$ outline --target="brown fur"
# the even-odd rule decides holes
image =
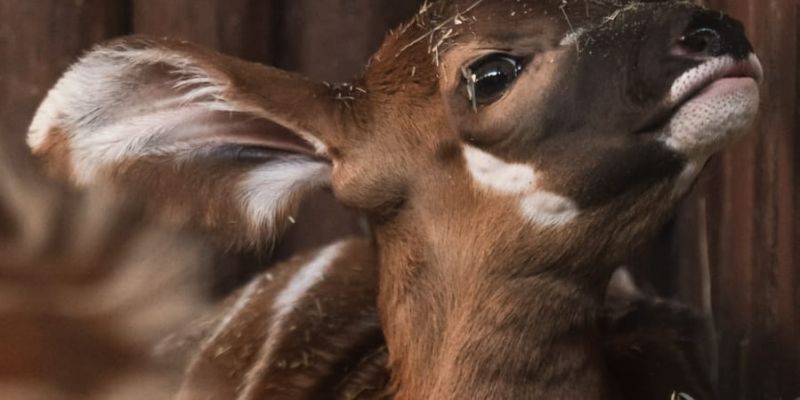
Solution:
[[[609,320],[609,330],[615,334],[605,339],[605,344],[610,373],[615,377],[617,389],[625,399],[669,399],[673,393],[685,393],[696,399],[717,399],[711,386],[708,370],[708,343],[703,317],[696,311],[684,305],[659,299],[639,299],[632,305],[627,313],[617,318]]]
[[[171,160],[166,157],[151,157],[132,160],[116,166],[107,172],[109,180],[115,182],[133,193],[140,192],[149,193],[148,199],[145,203],[150,213],[161,220],[174,226],[207,232],[220,243],[221,247],[230,246],[236,248],[270,248],[275,244],[253,239],[260,237],[272,237],[253,228],[230,197],[243,173],[249,169],[248,165],[236,166],[186,163],[179,167],[171,167]],[[270,227],[280,233],[289,224],[288,216],[294,214],[295,209],[286,209],[276,220],[279,225]],[[172,183],[181,181],[194,183],[192,184],[177,186]]]
[[[385,388],[387,372],[382,364],[376,364],[372,361],[383,342],[374,301],[377,289],[374,253],[368,241],[351,241],[343,244],[341,253],[321,282],[312,288],[296,303],[284,322],[284,330],[274,332],[268,329],[275,315],[272,310],[275,298],[297,272],[311,260],[314,254],[298,257],[277,268],[274,274],[261,275],[252,284],[255,289],[244,290],[248,301],[238,308],[233,307],[240,300],[241,292],[232,298],[208,327],[207,334],[201,337],[179,399],[220,399],[241,398],[249,386],[254,385],[258,391],[249,392],[247,399],[298,399],[349,398],[347,394]],[[271,340],[276,340],[269,362],[264,364],[259,349]]]
[[[264,275],[255,281],[258,295],[241,308],[231,308],[244,294],[238,293],[230,298],[211,322],[203,322],[203,334],[194,334],[189,348],[196,358],[189,370],[182,397],[188,399],[202,391],[204,398],[241,398],[243,388],[249,383],[247,371],[252,371],[261,360],[252,357],[271,335],[278,339],[271,369],[255,374],[266,393],[253,393],[254,400],[268,393],[270,398],[305,399],[393,399],[389,384],[388,355],[374,308],[364,307],[372,302],[377,290],[377,276],[370,272],[376,259],[363,256],[372,252],[367,242],[352,242],[342,256],[347,262],[334,264],[324,279],[292,311],[290,329],[274,332],[269,329],[271,298],[285,288],[288,281],[313,255],[301,257],[276,267],[277,274]],[[669,399],[673,392],[687,393],[696,399],[715,399],[705,371],[704,319],[688,307],[642,294],[634,287],[635,293],[623,292],[611,287],[600,318],[602,322],[598,334],[612,385],[624,400]],[[231,323],[212,342],[209,335],[218,329],[219,321],[232,317]],[[218,386],[209,387],[208,382],[216,382]],[[333,321],[329,325],[321,321],[326,319]],[[330,301],[340,297],[342,301]]]

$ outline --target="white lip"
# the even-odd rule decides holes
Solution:
[[[692,95],[687,104],[691,102],[702,102],[708,99],[721,96],[729,92],[748,90],[748,86],[758,85],[753,78],[747,77],[731,77],[729,78],[722,78],[713,81],[698,92]]]
[[[664,127],[660,136],[667,146],[693,160],[703,160],[740,136],[756,116],[759,105],[759,83],[763,78],[763,69],[756,55],[751,55],[745,60],[736,60],[729,56],[712,59],[686,72],[675,81],[666,102],[668,107],[675,110],[669,121]]]
[[[758,58],[755,54],[751,54],[747,60],[736,60],[730,56],[719,57],[710,60],[686,72],[677,79],[673,84],[670,91],[669,101],[669,105],[676,106],[704,87],[714,82],[727,77],[748,77],[758,82],[763,81],[763,68]]]

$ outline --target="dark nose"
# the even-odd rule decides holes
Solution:
[[[728,55],[738,59],[744,59],[754,50],[746,37],[743,25],[734,19],[720,13],[709,11],[700,11],[693,15],[688,26],[683,33],[677,40],[673,48],[673,54],[699,59],[705,59]]]

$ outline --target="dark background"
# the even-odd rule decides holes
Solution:
[[[767,79],[761,117],[749,137],[713,162],[692,197],[686,200],[678,216],[657,241],[632,260],[660,293],[689,301],[713,313],[718,334],[719,363],[718,376],[722,399],[800,399],[800,183],[800,142],[795,138],[800,122],[798,52],[800,37],[797,21],[800,2],[792,0],[710,0],[712,6],[727,11],[744,22],[765,67]],[[369,55],[377,48],[388,30],[415,12],[421,0],[0,0],[0,134],[21,142],[36,106],[59,76],[86,48],[109,37],[137,33],[180,38],[251,60],[268,63],[330,81],[346,81],[358,74]]]

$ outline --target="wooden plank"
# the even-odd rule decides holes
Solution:
[[[273,31],[274,1],[242,0],[133,0],[133,29],[136,33],[168,37],[188,41],[229,54],[254,61],[265,62],[272,62],[275,37]]]
[[[762,114],[749,137],[714,163],[710,168],[717,172],[701,189],[699,196],[707,198],[709,222],[708,230],[714,304],[720,341],[720,377],[721,399],[764,399],[795,398],[800,392],[800,316],[797,285],[799,279],[797,198],[795,187],[799,151],[794,137],[797,130],[797,4],[790,0],[759,2],[752,0],[715,0],[711,5],[727,11],[744,22],[766,69],[767,81],[764,85]],[[684,272],[697,278],[696,270],[700,257],[696,243],[698,234],[684,231],[679,239],[692,265],[684,265]],[[698,207],[691,205],[682,218],[691,220]]]
[[[792,345],[786,352],[793,352],[792,363],[786,367],[788,376],[794,376],[792,389],[796,398],[800,398],[800,361],[800,21],[800,1],[793,1],[794,10],[789,7],[785,10],[795,24],[794,57],[791,68],[795,72],[794,105],[794,125],[793,134],[789,134],[793,145],[787,146],[792,153],[791,158],[793,177],[789,187],[782,189],[789,193],[793,187],[793,196],[794,200],[792,221],[794,225],[789,246],[793,248],[793,263],[790,267],[794,278],[783,283],[794,291],[787,304],[792,310],[794,317],[789,323],[794,327]]]
[[[352,79],[359,73],[371,54],[378,49],[388,30],[411,16],[423,1],[417,0],[293,0],[284,4],[284,24],[281,30],[281,57],[276,61],[284,68],[301,71],[317,79],[332,81],[344,81]]]
[[[34,1],[0,0],[0,77],[0,130],[2,134],[14,136],[21,139],[24,135],[33,113],[49,88],[80,53],[98,41],[127,32],[127,10],[125,0],[38,0]]]

